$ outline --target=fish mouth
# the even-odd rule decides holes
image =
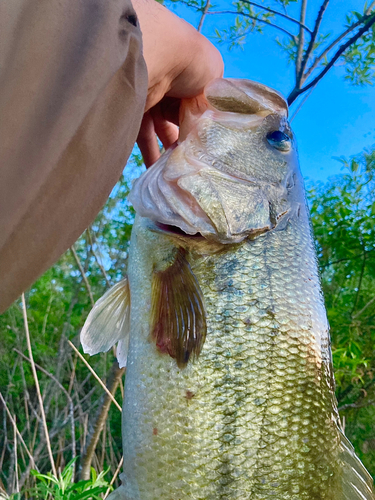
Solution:
[[[196,240],[202,239],[202,240],[206,239],[199,231],[195,234],[189,234],[185,232],[180,228],[178,226],[174,226],[155,221],[153,221],[155,228],[161,232],[173,235],[177,237],[181,237],[190,239],[192,238]]]
[[[249,241],[254,240],[261,235],[274,229],[274,227],[271,227],[252,230],[238,241],[225,241],[227,242],[218,241],[215,235],[207,234],[209,235],[203,235],[199,232],[192,234],[187,233],[177,226],[174,226],[154,221],[150,221],[151,223],[150,230],[161,233],[174,239],[175,240],[179,240],[182,245],[187,248],[192,247],[199,251],[204,251],[209,254],[224,250],[228,251],[228,247],[236,247],[240,245],[245,241]]]

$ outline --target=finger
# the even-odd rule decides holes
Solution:
[[[163,145],[166,150],[173,145],[178,139],[179,135],[179,128],[175,124],[165,121],[167,120],[163,120],[155,123],[155,129],[156,133]]]
[[[151,113],[153,118],[155,131],[157,135],[162,143],[165,149],[168,149],[172,144],[176,142],[178,138],[179,132],[178,126],[174,123],[172,123],[168,120],[166,118],[163,112],[160,103],[153,108]]]
[[[146,112],[144,116],[142,122],[140,130],[137,139],[137,143],[142,154],[143,158],[146,168],[148,168],[159,159],[160,155],[159,145],[158,144],[154,125],[154,121],[152,116],[150,112]]]

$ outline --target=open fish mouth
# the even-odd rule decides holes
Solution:
[[[287,122],[287,103],[277,92],[254,82],[217,79],[205,89],[201,114],[195,115],[190,111],[190,100],[182,103],[181,136],[182,140],[136,181],[130,195],[130,199],[137,213],[152,220],[172,233],[201,236],[225,244],[236,243],[274,229],[285,216],[295,210],[293,191],[288,186],[297,166],[297,157],[295,140]],[[265,162],[270,168],[265,169]]]

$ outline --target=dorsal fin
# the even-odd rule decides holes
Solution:
[[[107,351],[118,342],[117,356],[120,367],[125,367],[129,340],[130,298],[130,293],[128,279],[125,278],[110,289],[98,300],[89,314],[83,327],[80,334],[81,342],[84,352],[93,355],[98,353]]]
[[[152,289],[151,335],[160,351],[168,354],[175,359],[180,368],[185,367],[190,359],[196,357],[200,354],[206,335],[206,321],[202,293],[196,279],[186,258],[186,251],[180,247],[173,263],[163,271],[155,271],[153,276]]]

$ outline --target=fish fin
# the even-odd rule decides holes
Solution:
[[[119,341],[118,356],[120,366],[125,366],[126,362],[127,345],[129,340],[130,326],[130,292],[128,280],[129,279],[125,278],[110,289],[97,301],[89,314],[83,327],[80,336],[81,342],[84,352],[93,355],[102,352],[106,352],[115,344]]]
[[[127,363],[127,359],[129,344],[129,339],[130,335],[129,334],[122,338],[120,339],[118,343],[116,351],[116,355],[119,365],[120,369],[121,368],[125,367]]]
[[[163,271],[154,271],[152,286],[151,336],[156,342],[158,349],[176,359],[177,365],[181,368],[185,367],[190,359],[198,357],[203,346],[206,334],[206,320],[202,292],[186,258],[186,250],[180,248],[177,253],[174,262]]]
[[[360,460],[356,455],[352,445],[343,433],[340,432],[339,459],[342,464],[341,490],[338,496],[333,496],[339,500],[374,500],[373,482],[372,478]]]

